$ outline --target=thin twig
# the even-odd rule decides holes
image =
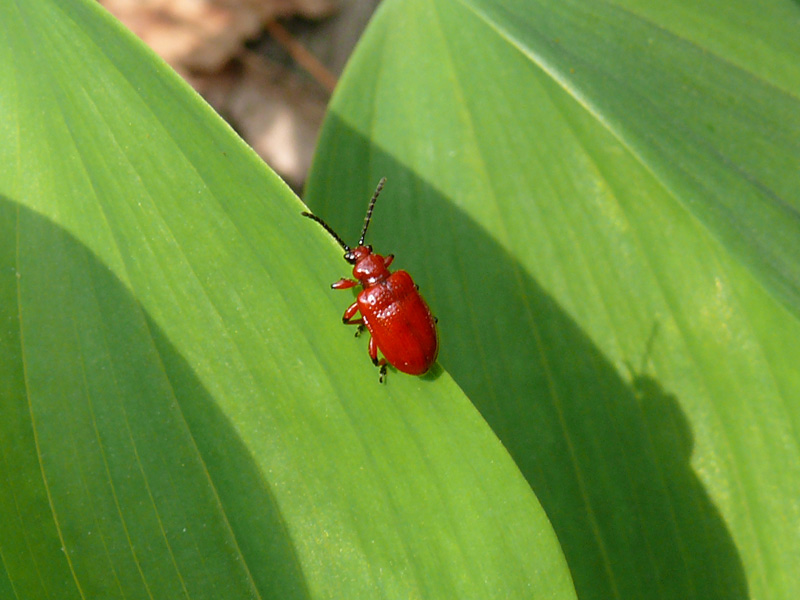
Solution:
[[[332,93],[337,82],[337,78],[310,52],[299,42],[294,38],[288,30],[275,20],[272,20],[265,25],[266,30],[280,45],[284,47],[293,59],[304,69],[324,88],[330,93]]]

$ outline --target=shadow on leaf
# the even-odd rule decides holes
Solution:
[[[19,305],[7,303],[4,318],[10,325],[3,341],[7,349],[5,368],[19,376],[3,397],[3,437],[12,443],[15,468],[8,472],[2,495],[26,509],[5,522],[9,533],[0,539],[3,557],[21,555],[20,561],[6,562],[8,575],[16,590],[31,590],[30,597],[45,597],[41,584],[61,598],[83,597],[302,598],[310,597],[294,548],[268,484],[239,437],[188,364],[119,279],[80,242],[47,219],[6,199],[0,199],[1,238],[19,243],[3,245],[3,262],[15,267],[3,270],[0,286],[4,299],[19,298]],[[46,578],[34,567],[48,556]],[[24,540],[38,540],[35,549]]]
[[[728,600],[747,597],[748,589],[741,560],[726,525],[689,464],[693,438],[678,399],[663,390],[655,379],[639,372],[627,383],[565,311],[534,281],[512,255],[438,190],[330,113],[320,146],[348,148],[333,160],[317,161],[307,200],[312,209],[340,232],[357,231],[370,182],[388,176],[382,205],[376,208],[370,239],[378,252],[395,252],[397,266],[411,272],[440,320],[441,347],[439,361],[468,395],[511,454],[541,502],[559,538],[580,598],[688,598]]]

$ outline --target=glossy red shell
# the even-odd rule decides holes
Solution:
[[[438,337],[436,321],[409,274],[402,270],[391,273],[388,268],[394,259],[393,255],[382,256],[374,253],[371,246],[364,244],[365,238],[375,203],[387,179],[382,177],[370,201],[358,245],[353,248],[347,245],[326,222],[309,212],[301,213],[322,226],[345,251],[344,259],[353,266],[353,279],[343,278],[330,285],[334,289],[348,289],[359,285],[363,288],[354,303],[347,307],[342,318],[343,323],[351,325],[363,324],[371,334],[368,352],[374,364],[380,367],[380,382],[384,381],[387,362],[406,374],[419,375],[426,373],[436,360],[438,352]],[[379,351],[384,357],[378,357]]]
[[[391,274],[386,278],[365,288],[358,294],[357,303],[365,325],[373,337],[378,348],[388,362],[402,372],[413,375],[421,375],[428,371],[436,359],[438,352],[438,336],[435,320],[428,306],[417,290],[411,276],[402,269]]]

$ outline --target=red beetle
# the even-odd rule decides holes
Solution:
[[[343,315],[343,323],[365,326],[371,335],[369,342],[369,354],[374,364],[380,367],[380,382],[384,381],[388,362],[402,372],[413,375],[421,375],[427,372],[435,361],[438,353],[438,335],[436,325],[437,320],[420,294],[410,275],[401,269],[391,274],[388,269],[395,255],[382,256],[374,253],[371,245],[364,246],[365,236],[370,222],[375,203],[387,179],[382,178],[369,204],[358,246],[352,249],[320,218],[306,211],[301,214],[319,223],[345,250],[344,259],[353,266],[353,279],[342,278],[330,286],[334,289],[347,289],[361,284],[363,290],[357,295],[357,300],[346,309]],[[378,349],[385,357],[378,360]],[[354,318],[359,311],[362,318]]]

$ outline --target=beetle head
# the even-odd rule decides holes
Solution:
[[[384,257],[373,252],[371,246],[359,246],[347,254],[351,256],[354,265],[353,272],[353,276],[361,283],[362,287],[368,287],[386,279],[390,275]]]

